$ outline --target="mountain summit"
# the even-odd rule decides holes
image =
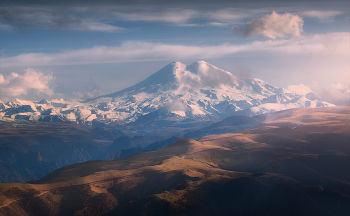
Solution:
[[[239,112],[248,115],[253,115],[293,108],[303,107],[330,106],[331,104],[325,102],[308,99],[306,95],[302,95],[269,85],[269,84],[259,79],[240,78],[226,71],[212,65],[204,61],[198,61],[188,65],[178,62],[174,62],[166,66],[143,81],[133,86],[117,92],[103,96],[87,101],[91,108],[98,111],[102,106],[107,110],[100,113],[103,115],[108,115],[114,119],[123,120],[131,122],[146,114],[160,110],[166,110],[168,116],[176,116],[180,118],[209,119],[220,119]]]
[[[99,97],[87,101],[94,101],[95,99],[109,97],[114,98],[119,97],[126,93],[133,93],[133,94],[142,92],[149,93],[154,93],[158,91],[171,91],[178,90],[178,92],[185,91],[196,91],[199,89],[213,89],[220,88],[224,86],[234,86],[240,89],[245,85],[244,81],[240,79],[228,72],[214,66],[204,61],[198,61],[188,65],[186,65],[180,62],[173,62],[169,64],[143,81],[133,86],[117,92]],[[262,81],[257,79],[253,79],[264,85],[267,84]],[[275,87],[269,86],[265,86],[271,89]]]
[[[135,85],[120,91],[102,96],[79,103],[72,104],[65,101],[26,102],[19,100],[0,105],[0,118],[6,119],[23,118],[42,121],[68,121],[89,122],[93,121],[106,123],[115,122],[121,124],[144,121],[151,119],[165,119],[174,121],[193,120],[218,120],[234,114],[242,114],[250,116],[277,111],[293,108],[333,106],[331,104],[318,100],[308,95],[300,94],[270,85],[262,80],[254,78],[241,78],[203,61],[198,61],[188,65],[178,62],[172,62],[143,81]]]

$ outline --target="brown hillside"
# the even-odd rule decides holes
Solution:
[[[30,184],[22,184],[6,183],[0,184],[0,215],[232,215],[233,211],[237,215],[347,215],[350,209],[350,106],[340,107],[294,109],[264,116],[266,120],[253,128],[234,134],[223,134],[204,137],[197,140],[182,139],[162,149],[156,151],[139,153],[131,156],[113,161],[92,161],[72,165],[56,170],[37,182]]]

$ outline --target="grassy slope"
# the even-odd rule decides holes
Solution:
[[[157,151],[140,153],[114,161],[92,161],[68,166],[55,171],[34,184],[0,184],[0,215],[142,215],[232,215],[233,211],[237,215],[346,215],[350,210],[350,133],[350,106],[342,107],[296,109],[267,115],[265,121],[257,126],[237,134],[226,134],[207,136],[197,140],[183,139]]]

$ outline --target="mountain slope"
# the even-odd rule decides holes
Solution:
[[[281,88],[274,87],[259,79],[243,79],[235,76],[230,73],[203,61],[199,61],[190,65],[186,65],[179,62],[173,62],[162,69],[145,80],[129,88],[112,94],[101,96],[95,99],[89,100],[90,105],[97,110],[101,107],[105,107],[105,113],[112,118],[120,119],[128,121],[135,121],[137,125],[141,115],[142,116],[149,113],[155,113],[147,118],[153,119],[162,119],[168,117],[176,119],[187,119],[187,118],[200,120],[209,119],[220,119],[234,114],[240,111],[245,111],[245,115],[253,115],[293,108],[324,106],[332,105],[321,101],[307,99],[304,95],[300,95]],[[110,110],[117,111],[112,114]]]
[[[112,161],[92,161],[72,165],[56,170],[37,182],[30,184],[0,184],[0,215],[232,215],[232,211],[237,215],[336,215],[347,216],[350,209],[350,167],[345,165],[350,164],[350,106],[343,107],[295,109],[267,115],[262,123],[253,128],[237,133],[214,135],[203,137],[197,140],[181,139],[166,147],[155,151],[135,154],[128,157]]]
[[[213,123],[207,127],[202,128],[198,130],[192,131],[190,131],[183,135],[184,138],[188,138],[195,139],[205,136],[218,134],[227,133],[236,133],[252,127],[258,125],[261,121],[261,119],[264,119],[264,116],[251,117],[240,115],[234,115],[229,117],[228,117],[221,121]]]
[[[58,168],[58,165],[55,163],[51,163],[41,156],[40,152],[28,151],[22,147],[13,143],[0,143],[0,182],[28,182],[28,181],[40,179],[51,172]]]
[[[39,179],[58,168],[75,163],[83,162],[94,159],[104,152],[107,147],[112,144],[114,139],[126,135],[117,129],[107,128],[94,128],[78,125],[73,123],[49,122],[4,122],[0,121],[0,182],[25,182]]]
[[[179,62],[173,62],[138,84],[114,93],[97,97],[81,103],[75,103],[59,100],[34,102],[19,100],[11,101],[0,106],[0,117],[4,120],[22,119],[40,121],[73,121],[94,126],[122,124],[141,125],[146,129],[150,131],[164,128],[176,123],[190,120],[195,121],[220,120],[235,114],[241,114],[251,116],[294,108],[311,107],[325,107],[333,105],[308,95],[303,95],[280,88],[274,87],[259,79],[241,78],[203,61],[197,61],[190,65],[186,65]]]

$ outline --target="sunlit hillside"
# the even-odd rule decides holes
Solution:
[[[155,151],[135,154],[126,158],[110,161],[93,161],[69,166],[56,170],[39,181],[28,184],[1,183],[0,187],[1,195],[1,203],[0,214],[7,215],[129,215],[230,215],[232,211],[238,214],[265,215],[277,214],[284,215],[346,215],[350,210],[350,169],[344,165],[350,163],[350,107],[344,107],[294,109],[267,115],[262,123],[250,129],[237,133],[206,136],[197,140],[181,139],[166,147]]]

